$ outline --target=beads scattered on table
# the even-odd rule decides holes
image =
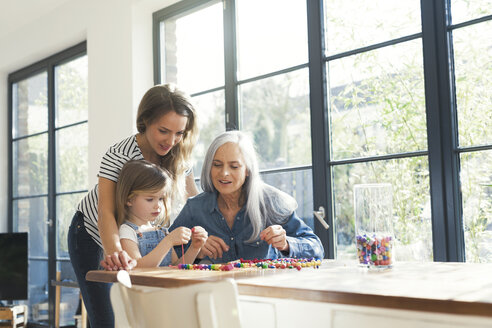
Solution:
[[[240,262],[236,262],[234,265],[239,268],[248,267],[254,267],[266,269],[295,269],[299,270],[304,267],[311,267],[318,268],[321,264],[321,260],[313,258],[280,258],[273,260],[269,259],[265,259],[259,260],[258,259],[252,260],[246,260],[240,259]]]
[[[234,269],[247,268],[270,269],[294,269],[301,270],[301,268],[308,267],[319,268],[322,260],[313,258],[280,258],[275,260],[269,259],[263,259],[245,260],[243,259],[225,264],[179,264],[176,268],[184,270],[201,270],[224,271],[230,271]]]
[[[370,266],[383,266],[390,267],[393,263],[392,253],[393,245],[393,240],[391,236],[379,236],[375,235],[369,236],[365,235],[357,235],[356,238],[357,254],[360,264]]]

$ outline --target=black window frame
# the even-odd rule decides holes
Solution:
[[[451,0],[420,0],[420,6],[422,30],[418,33],[330,56],[325,55],[323,0],[306,0],[307,10],[310,93],[312,152],[313,199],[314,210],[322,206],[326,209],[326,220],[331,228],[326,231],[319,222],[315,220],[315,231],[325,245],[325,257],[335,259],[336,240],[333,229],[334,225],[334,218],[332,182],[332,168],[337,165],[392,159],[414,156],[428,156],[430,193],[432,220],[433,256],[434,261],[465,262],[465,249],[462,204],[460,188],[460,154],[466,152],[492,150],[492,144],[467,147],[460,147],[458,143],[457,112],[454,73],[452,32],[457,29],[486,21],[492,21],[491,15],[453,25],[451,19]],[[330,155],[329,124],[326,88],[327,78],[324,65],[331,60],[416,39],[422,39],[428,150],[344,160],[331,160]],[[236,57],[235,0],[223,0],[224,12],[224,34],[226,114],[226,130],[239,126],[238,115],[237,86],[243,81],[238,81],[236,75]],[[210,1],[185,0],[153,13],[154,83],[160,84],[159,23],[167,18],[204,5]]]
[[[222,2],[224,14],[223,16],[224,32],[224,69],[225,74],[224,85],[213,89],[199,91],[190,95],[193,97],[209,93],[223,89],[225,94],[225,131],[234,130],[241,126],[240,121],[238,88],[240,85],[295,71],[309,67],[309,63],[305,63],[259,75],[241,80],[238,79],[237,74],[236,32],[235,15],[236,9],[234,0],[185,0],[153,13],[153,53],[154,75],[154,84],[164,83],[161,80],[162,73],[161,69],[160,28],[160,23],[169,18],[177,16],[186,12],[208,6],[214,3]],[[260,174],[264,176],[272,174],[301,172],[305,170],[312,170],[313,164],[303,165],[287,166],[280,168],[275,168],[260,170]],[[199,177],[195,177],[195,181],[199,182]],[[315,221],[315,225],[319,224],[322,227],[320,223]]]
[[[47,258],[32,257],[28,254],[29,260],[40,260],[47,261],[48,269],[48,280],[46,283],[48,287],[48,324],[55,321],[55,286],[52,286],[51,281],[56,280],[57,262],[70,262],[70,258],[65,258],[57,257],[56,250],[57,250],[56,197],[60,195],[70,194],[74,194],[82,192],[87,192],[87,190],[80,190],[68,192],[56,193],[56,132],[61,129],[81,124],[87,124],[88,120],[85,120],[55,128],[56,111],[55,104],[55,67],[59,66],[83,56],[87,55],[87,42],[84,41],[48,57],[24,68],[18,70],[8,75],[8,127],[7,131],[8,149],[8,231],[13,232],[14,228],[13,205],[14,200],[38,197],[47,197],[48,213],[47,229],[48,237],[48,254]],[[13,197],[13,143],[18,140],[45,133],[48,135],[48,190],[47,194]],[[12,100],[13,84],[29,78],[41,72],[47,72],[47,91],[48,127],[47,131],[22,136],[13,138],[12,134],[13,124],[13,98]],[[39,326],[45,326],[37,321],[34,325]]]

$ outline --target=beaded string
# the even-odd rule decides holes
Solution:
[[[270,269],[294,269],[300,270],[304,267],[308,267],[319,268],[322,260],[314,258],[282,258],[274,260],[270,259],[264,259],[260,260],[256,259],[252,260],[245,260],[241,258],[239,261],[230,262],[226,264],[179,264],[176,268],[184,270],[200,270],[223,271],[230,271],[236,268],[247,268]],[[175,268],[177,266],[169,266]]]
[[[184,252],[184,244],[180,245],[182,246],[182,265],[185,265]],[[193,227],[191,230],[192,234],[193,233],[195,228]]]

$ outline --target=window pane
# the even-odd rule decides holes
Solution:
[[[451,0],[451,4],[452,24],[455,24],[492,14],[492,0]]]
[[[296,211],[297,215],[309,226],[314,230],[313,209],[313,196],[312,192],[313,188],[312,183],[312,169],[306,170],[299,170],[287,172],[275,173],[263,173],[262,178],[264,182],[281,190],[294,197],[298,203],[298,207]]]
[[[477,152],[462,153],[460,157],[461,167],[460,175],[463,206],[463,217],[465,233],[465,253],[467,262],[492,262],[492,160],[492,151]]]
[[[57,263],[57,271],[59,271],[61,276],[59,280],[66,281],[70,281],[74,282],[76,281],[76,277],[74,271],[73,272],[73,267],[70,261],[68,260],[58,260]],[[79,289],[75,289],[76,292],[79,293]],[[69,288],[71,287],[66,287]]]
[[[58,127],[82,121],[87,120],[88,114],[88,66],[87,55],[79,58],[62,65],[55,67],[55,77],[56,127]]]
[[[432,261],[433,257],[429,183],[428,161],[426,157],[413,157],[408,158],[333,166],[333,180],[335,219],[335,231],[337,243],[336,257],[340,259],[356,258],[353,192],[354,185],[370,183],[391,183],[393,192],[393,227],[395,235],[395,259],[403,261]]]
[[[236,22],[237,32],[238,79],[240,80],[294,66],[308,62],[307,38],[306,2],[295,0],[238,0],[236,4],[237,18]]]
[[[57,227],[57,249],[56,253],[58,259],[63,258],[69,258],[68,249],[67,238],[69,227],[71,223],[73,216],[75,212],[74,208],[85,194],[85,192],[83,193],[69,194],[65,195],[61,195],[56,197],[56,205]]]
[[[19,140],[13,142],[13,193],[14,197],[21,196],[27,196],[43,194],[47,194],[47,184],[48,176],[47,166],[48,134],[44,134]]]
[[[23,232],[28,232],[29,244],[28,254],[30,258],[33,257],[48,257],[48,245],[47,241],[48,235],[48,227],[47,223],[48,218],[47,199],[46,197],[37,197],[35,198],[31,198],[16,200],[13,201],[13,213],[14,231]]]
[[[80,190],[87,190],[88,186],[88,124],[81,124],[72,127],[61,129],[56,131],[56,187],[58,193]]]
[[[337,159],[372,156],[427,149],[425,102],[421,39],[392,46],[328,62],[329,82],[329,97],[332,158]]]
[[[75,314],[77,310],[79,303],[79,294],[80,292],[78,288],[72,288],[66,287],[60,289],[61,294],[60,307],[60,327],[73,326],[75,327]],[[68,261],[57,261],[57,269],[61,274],[60,281],[76,281],[75,275],[71,263]]]
[[[30,308],[28,309],[29,321],[33,321],[38,322],[43,321],[48,322],[49,317],[48,304],[48,265],[47,261],[31,260],[29,262],[29,280],[28,303]]]
[[[47,73],[43,72],[28,79],[13,84],[12,105],[13,118],[12,127],[12,134],[13,138],[32,134],[47,131],[48,127],[47,96]]]
[[[416,0],[397,1],[389,0],[362,1],[356,0],[332,1],[324,0],[325,14],[325,23],[326,49],[329,56],[338,53],[347,51],[417,33],[421,31],[420,1]]]
[[[260,168],[264,169],[300,165],[311,165],[311,137],[308,72],[306,68],[297,71],[272,77],[241,85],[239,89],[241,129],[252,133],[260,158]]]
[[[161,74],[162,83],[171,82],[176,83],[179,87],[189,93],[193,93],[219,87],[224,85],[224,56],[223,33],[223,5],[221,1],[207,7],[168,19],[160,24]]]
[[[456,90],[456,95],[458,118],[459,142],[460,146],[469,146],[485,144],[492,144],[492,110],[490,93],[492,89],[492,37],[492,21],[458,29],[453,31]]]
[[[193,99],[198,116],[198,124],[200,133],[198,141],[194,148],[192,153],[195,164],[194,167],[194,173],[195,177],[200,177],[204,157],[209,146],[215,137],[220,133],[225,131],[225,98],[224,91],[220,90],[212,93],[209,93],[194,97]]]

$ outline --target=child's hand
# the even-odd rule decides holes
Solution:
[[[208,235],[207,231],[203,228],[200,226],[195,226],[192,230],[192,244],[191,246],[196,249],[200,249],[205,243],[207,241]]]
[[[167,235],[166,238],[169,238],[173,246],[175,246],[188,243],[191,237],[191,229],[190,229],[186,227],[178,227]]]

